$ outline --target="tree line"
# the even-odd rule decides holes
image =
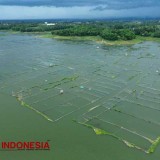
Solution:
[[[54,25],[49,26],[45,24],[39,23],[0,23],[0,30],[8,30],[24,32],[50,32],[54,35],[65,36],[99,36],[103,38],[103,39],[115,41],[116,40],[131,40],[136,38],[136,36],[151,37],[155,37],[160,38],[160,21],[142,21],[124,22],[112,21],[106,22],[108,21],[104,22],[78,22],[80,23],[72,22],[61,22],[57,23]]]

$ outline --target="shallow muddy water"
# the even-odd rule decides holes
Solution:
[[[49,140],[51,147],[51,151],[29,151],[1,152],[0,158],[10,160],[14,160],[24,159],[28,160],[37,159],[41,160],[46,159],[51,160],[55,159],[62,160],[126,160],[157,160],[160,156],[160,145],[158,145],[153,153],[149,154],[149,149],[160,135],[160,67],[159,63],[160,59],[160,44],[153,42],[146,42],[139,44],[128,46],[106,46],[90,42],[78,42],[47,39],[25,34],[15,34],[3,33],[0,37],[0,120],[1,127],[0,138],[3,141],[45,141]],[[96,135],[96,131],[105,132],[105,135]]]

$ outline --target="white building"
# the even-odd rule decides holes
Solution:
[[[49,26],[53,26],[57,24],[53,23],[51,23],[45,22],[45,25]]]

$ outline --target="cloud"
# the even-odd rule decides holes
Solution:
[[[81,6],[75,7],[66,7],[46,6],[36,6],[32,7],[26,6],[0,6],[0,19],[51,19],[70,18],[88,18],[116,18],[135,17],[159,17],[160,6],[154,7],[143,7],[128,9],[123,9],[119,10],[115,9],[95,10],[93,9],[97,6],[85,6],[79,7]]]
[[[1,5],[16,6],[14,5],[19,6],[49,6],[54,5],[54,0],[0,0],[0,5]]]
[[[160,0],[0,0],[0,5],[17,6],[50,6],[63,7],[67,7],[84,6],[96,6],[95,9],[100,9],[98,10],[107,9],[127,9],[143,7],[149,7],[160,6]],[[99,7],[101,6],[106,6],[104,7]]]
[[[3,5],[9,5],[26,6],[48,6],[65,7],[82,6],[92,6],[96,4],[102,3],[100,2],[105,0],[99,0],[101,1],[95,0],[90,1],[92,0],[0,0],[0,4]],[[104,2],[103,3],[104,5]]]
[[[109,18],[130,17],[160,17],[160,0],[0,0],[0,19],[34,19],[53,18]]]
[[[132,1],[128,0],[115,0],[111,1],[109,3],[109,1],[105,4],[102,5],[102,4],[99,5],[94,8],[94,10],[100,10],[115,9],[115,10],[128,9],[140,8],[145,7],[155,7],[159,6],[160,8],[160,1],[154,0],[136,0]]]

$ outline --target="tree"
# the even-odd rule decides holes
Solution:
[[[106,29],[102,31],[101,36],[103,38],[107,40],[109,40],[113,41],[118,40],[118,34],[116,33],[114,33],[110,30]]]

